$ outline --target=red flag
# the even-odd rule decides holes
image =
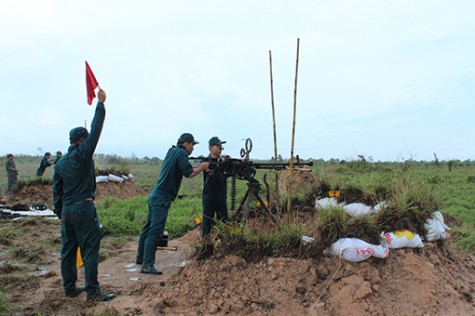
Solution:
[[[91,69],[86,60],[86,86],[87,90],[88,104],[90,105],[92,104],[92,100],[96,97],[95,91],[94,90],[98,87],[98,83]]]

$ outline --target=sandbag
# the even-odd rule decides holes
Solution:
[[[322,199],[317,199],[316,202],[315,207],[318,208],[323,209],[329,207],[333,207],[338,206],[338,202],[336,198],[320,198]]]
[[[117,176],[113,174],[109,174],[108,177],[108,181],[120,183],[122,183],[124,180],[125,179],[119,176]]]
[[[428,241],[434,241],[444,239],[446,238],[446,230],[450,230],[450,229],[444,222],[443,216],[439,211],[435,211],[432,215],[432,218],[427,219],[425,225],[424,223],[425,232],[426,230],[425,239]]]
[[[96,176],[96,183],[105,182],[109,181],[108,180],[108,176],[102,175],[98,175],[100,176]]]
[[[350,204],[344,205],[344,209],[347,214],[354,217],[361,217],[376,213],[375,209],[373,207],[366,205],[362,203],[352,203]]]
[[[386,258],[389,254],[389,250],[387,246],[383,245],[376,245],[370,244],[362,240],[355,238],[340,238],[324,251],[324,255],[332,255],[339,256],[345,260],[353,262],[359,262],[368,259],[373,256],[379,258]]]
[[[398,230],[393,232],[382,232],[381,235],[385,240],[388,247],[396,249],[401,248],[423,248],[423,243],[421,237],[417,234],[415,234],[408,230]]]

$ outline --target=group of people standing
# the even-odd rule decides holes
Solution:
[[[10,153],[6,155],[7,160],[6,162],[7,182],[7,186],[6,195],[11,195],[13,192],[13,188],[17,181],[19,172],[15,164],[14,155]],[[50,159],[52,156],[50,152],[46,152],[42,158],[39,166],[36,172],[36,176],[42,177],[47,168],[51,166],[54,162],[55,165],[61,158],[62,156],[62,151],[57,151],[54,161]]]
[[[101,230],[94,202],[94,197],[96,188],[93,155],[99,140],[105,118],[105,107],[106,93],[99,89],[97,105],[90,132],[83,127],[73,128],[69,134],[70,146],[67,153],[54,165],[53,192],[55,212],[61,220],[61,270],[65,297],[75,297],[85,291],[88,301],[108,301],[117,296],[112,293],[106,293],[102,290],[98,281],[98,266]],[[177,139],[177,144],[169,149],[163,162],[158,180],[148,197],[148,212],[146,221],[139,238],[135,262],[142,265],[140,273],[159,275],[163,272],[155,267],[156,250],[164,232],[169,210],[179,191],[183,177],[192,178],[204,172],[202,238],[207,239],[210,233],[214,215],[224,222],[228,221],[228,211],[226,203],[227,191],[226,178],[209,172],[209,162],[205,161],[194,167],[189,163],[189,157],[198,143],[190,133],[184,133]],[[220,156],[225,142],[213,136],[209,141],[209,158],[214,159]],[[79,246],[85,270],[85,286],[76,286],[77,276],[76,258]]]

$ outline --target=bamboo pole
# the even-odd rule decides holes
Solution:
[[[272,59],[271,50],[269,50],[270,73],[270,78],[271,100],[272,114],[273,126],[274,148],[274,162],[277,162],[277,144],[276,127],[275,110],[274,101],[273,82],[273,78]],[[279,208],[279,186],[278,188],[279,181],[278,174],[276,171],[275,176],[275,193],[276,195],[275,200],[275,204],[277,211]]]
[[[295,71],[294,94],[293,113],[292,132],[291,145],[290,160],[289,173],[289,177],[288,200],[287,209],[289,212],[291,208],[292,188],[292,181],[293,165],[294,145],[295,133],[296,115],[297,93],[297,83],[298,73],[299,51],[299,38],[297,38],[297,42],[296,65]]]

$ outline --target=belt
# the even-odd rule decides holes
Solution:
[[[86,199],[79,201],[73,204],[76,204],[74,205],[79,204],[88,204],[93,203],[94,199],[93,201],[93,198],[86,198]]]

